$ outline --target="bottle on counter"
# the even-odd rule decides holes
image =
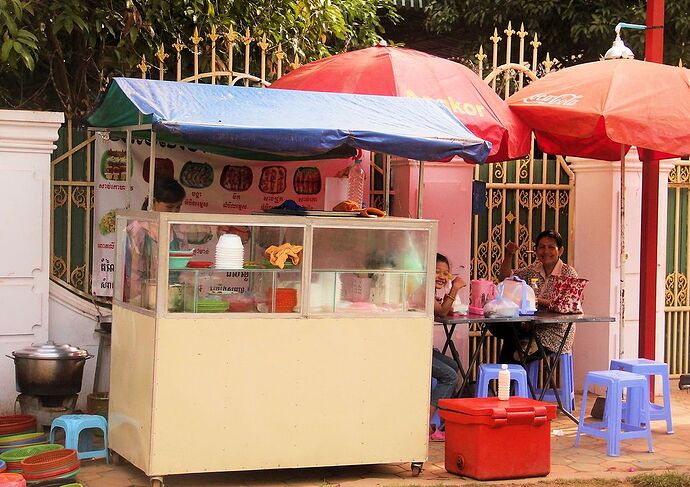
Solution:
[[[509,400],[510,396],[510,372],[507,364],[502,364],[498,374],[498,400]]]
[[[348,176],[348,199],[362,205],[363,201],[364,189],[365,173],[361,165],[361,159],[355,159],[353,167],[351,167]]]

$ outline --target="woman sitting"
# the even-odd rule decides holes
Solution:
[[[441,353],[438,349],[434,348],[432,354],[432,377],[438,381],[432,392],[431,397],[430,420],[430,441],[445,441],[445,433],[431,424],[431,419],[434,415],[438,407],[438,403],[440,399],[450,398],[455,390],[458,380],[458,364],[451,358]],[[446,317],[451,310],[458,293],[466,284],[460,276],[453,277],[450,273],[450,266],[447,257],[441,254],[437,254],[436,263],[436,274],[435,283],[436,295],[434,303],[434,314],[439,317]]]
[[[563,239],[559,233],[550,229],[541,232],[536,238],[536,251],[537,261],[529,266],[520,268],[511,272],[513,258],[519,247],[513,242],[508,242],[506,246],[505,257],[501,265],[499,277],[501,280],[514,275],[528,283],[536,282],[537,287],[536,296],[538,308],[548,309],[553,295],[554,276],[577,277],[577,273],[574,268],[563,262],[561,258],[564,252],[564,244]],[[533,332],[543,345],[547,354],[554,353],[558,350],[569,325],[565,324],[549,324],[541,325]],[[495,325],[489,328],[493,335],[503,339],[503,344],[499,357],[500,363],[519,363],[519,357],[513,331],[509,326]],[[534,340],[530,340],[530,330],[520,330],[521,343],[531,342],[531,346],[527,353],[527,361],[540,359]],[[565,342],[562,353],[570,351],[573,344],[575,328],[573,326]]]

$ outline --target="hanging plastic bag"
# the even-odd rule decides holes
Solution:
[[[520,315],[532,315],[537,311],[535,291],[527,283],[518,277],[513,276],[506,279],[501,283],[503,286],[503,296],[518,305]]]
[[[486,303],[483,309],[485,317],[494,318],[508,318],[517,317],[519,314],[519,306],[509,299],[505,298],[503,294],[504,290],[504,286],[501,282],[496,289],[496,298]]]

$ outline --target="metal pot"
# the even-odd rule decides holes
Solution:
[[[32,395],[45,396],[71,395],[79,393],[82,383],[84,362],[88,359],[94,357],[86,351],[70,345],[58,345],[50,341],[43,344],[34,344],[24,349],[12,352],[12,356],[7,356],[15,361],[16,389],[20,393]]]

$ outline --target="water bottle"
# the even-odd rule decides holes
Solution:
[[[348,200],[355,201],[358,205],[362,205],[363,201],[365,173],[361,165],[361,159],[355,159],[353,167],[351,167],[348,176]]]
[[[510,396],[510,372],[507,364],[502,364],[501,369],[498,374],[498,400],[509,400]]]

